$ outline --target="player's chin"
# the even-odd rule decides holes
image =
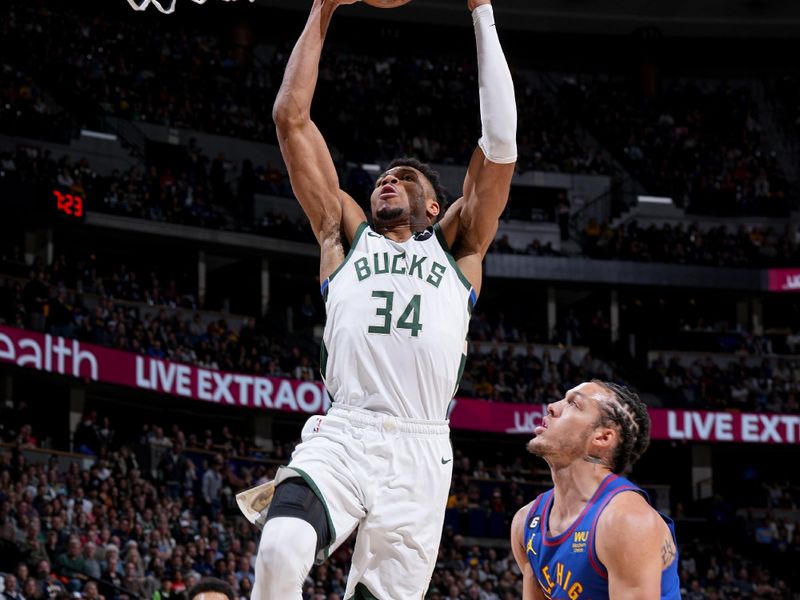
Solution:
[[[526,448],[528,451],[530,453],[538,456],[542,454],[543,448],[542,439],[541,441],[538,436],[533,438],[526,444]]]
[[[403,216],[405,210],[401,207],[382,206],[375,212],[375,219],[377,223],[394,221]]]

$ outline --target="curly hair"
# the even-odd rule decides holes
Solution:
[[[196,597],[205,592],[216,592],[224,595],[230,600],[236,600],[237,596],[231,585],[224,581],[213,577],[204,577],[188,591],[187,596],[189,600],[192,600]]]
[[[611,460],[612,473],[620,474],[627,473],[648,447],[650,442],[650,430],[651,424],[646,405],[639,397],[639,395],[627,387],[610,382],[595,379],[591,382],[597,384],[614,394],[614,401],[600,403],[602,415],[597,425],[602,426],[611,426],[616,425],[620,434],[620,440],[613,453]]]
[[[412,157],[401,157],[393,160],[386,169],[388,170],[400,166],[406,166],[411,167],[421,172],[430,183],[436,195],[436,199],[440,206],[440,211],[437,220],[441,219],[448,207],[448,200],[446,191],[440,181],[439,173],[432,168],[427,164],[423,163],[417,159]]]

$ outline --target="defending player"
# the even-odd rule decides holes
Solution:
[[[676,544],[672,521],[661,515],[648,504],[645,493],[619,474],[628,470],[649,445],[650,420],[644,403],[627,388],[594,380],[570,389],[563,399],[548,406],[547,414],[528,446],[529,451],[545,459],[551,470],[554,487],[518,511],[512,523],[511,539],[514,555],[523,575],[523,600],[559,599],[680,600],[680,589]]]
[[[316,557],[322,559],[359,528],[345,598],[420,599],[426,590],[436,561],[452,469],[452,457],[446,413],[463,369],[470,312],[480,290],[483,258],[496,234],[499,217],[505,207],[516,160],[516,110],[512,79],[497,36],[490,0],[468,0],[477,41],[482,134],[468,167],[461,197],[446,211],[435,171],[412,159],[397,160],[379,177],[371,197],[372,227],[357,204],[341,189],[325,140],[309,117],[322,47],[332,15],[339,6],[356,0],[314,0],[308,22],[291,55],[274,108],[279,141],[295,193],[309,219],[321,249],[320,277],[327,315],[321,354],[321,372],[334,402],[327,416],[309,418],[289,466],[280,470],[274,482],[239,495],[240,505],[253,522],[265,522],[259,550],[253,599],[300,600],[301,585]],[[342,110],[354,110],[342,98]]]

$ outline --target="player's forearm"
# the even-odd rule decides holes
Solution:
[[[273,119],[279,127],[310,119],[310,109],[318,77],[320,57],[328,27],[336,5],[328,0],[315,0],[305,27],[292,52],[288,61],[283,80],[273,107]]]
[[[517,158],[516,138],[517,114],[513,82],[510,71],[499,40],[491,4],[482,4],[472,11],[473,22],[475,30],[478,60],[480,108],[481,112],[482,134],[479,144],[485,155],[492,162],[504,164],[513,163]]]

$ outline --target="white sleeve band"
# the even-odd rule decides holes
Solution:
[[[516,134],[517,116],[513,81],[496,31],[492,6],[486,3],[477,7],[472,12],[473,22],[475,30],[478,59],[479,89],[482,135],[478,143],[487,158],[493,163],[508,164],[517,160]]]

